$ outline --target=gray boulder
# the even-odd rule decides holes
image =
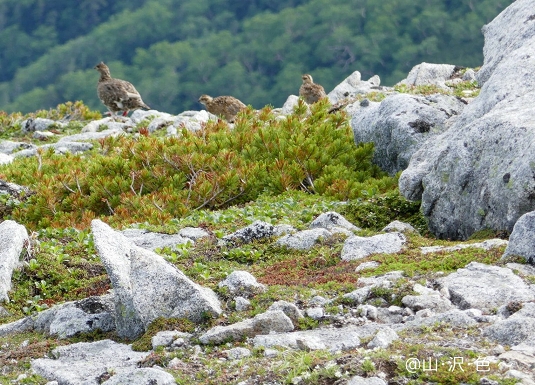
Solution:
[[[527,343],[534,347],[535,341],[535,303],[525,303],[521,309],[505,320],[501,320],[483,329],[483,335],[501,344],[511,346],[523,343]]]
[[[412,233],[416,233],[418,232],[413,226],[408,223],[403,222],[396,220],[390,223],[381,230],[383,232],[391,232]]]
[[[226,354],[227,359],[233,360],[237,360],[252,356],[252,352],[249,349],[241,347],[236,347],[222,352]]]
[[[486,250],[488,250],[506,245],[508,245],[508,241],[500,239],[490,239],[482,242],[470,243],[464,243],[452,246],[434,246],[420,247],[421,253],[425,254],[437,252],[444,252],[460,250],[468,248],[480,248]]]
[[[138,246],[151,250],[160,249],[167,247],[173,249],[176,245],[180,245],[189,243],[193,243],[193,241],[178,234],[173,234],[157,233],[142,229],[126,229],[121,232],[125,236]]]
[[[387,327],[380,329],[373,339],[366,346],[371,349],[376,348],[382,348],[386,349],[391,345],[393,341],[399,339],[398,334],[391,328]]]
[[[532,105],[535,93],[535,73],[532,68],[535,55],[535,31],[532,18],[534,4],[532,0],[521,0],[513,3],[483,29],[485,39],[484,64],[478,74],[478,80],[482,87],[479,96],[470,103],[447,131],[430,139],[412,156],[409,166],[402,174],[399,180],[400,191],[407,199],[422,200],[422,211],[429,221],[429,228],[437,237],[449,239],[466,239],[474,232],[483,229],[503,230],[511,232],[515,223],[522,214],[533,210],[535,202],[535,183],[532,166],[535,161],[535,123]]]
[[[1,140],[0,143],[0,153],[7,154],[12,154],[21,150],[33,148],[36,148],[36,146],[32,144],[24,142],[16,142],[8,140]]]
[[[182,237],[190,239],[193,241],[196,241],[202,238],[205,238],[210,236],[210,234],[205,230],[201,228],[191,227],[185,227],[179,231],[178,234]]]
[[[521,216],[515,224],[512,232],[509,238],[509,242],[501,259],[503,259],[509,256],[519,256],[524,258],[530,265],[535,265],[535,211],[532,211]]]
[[[84,142],[62,141],[58,141],[57,143],[47,144],[34,148],[22,150],[13,154],[14,158],[36,156],[38,149],[48,150],[50,148],[54,149],[54,154],[76,153],[80,153],[93,149],[93,144]]]
[[[361,343],[361,339],[371,338],[384,326],[374,323],[361,326],[355,326],[351,325],[338,328],[319,328],[311,330],[300,331],[263,335],[258,335],[252,340],[255,347],[273,348],[274,347],[285,347],[293,349],[298,349],[313,350],[306,347],[322,346],[321,349],[325,349],[333,352],[351,350],[358,348]]]
[[[199,338],[200,342],[204,344],[220,344],[230,339],[240,341],[248,337],[253,337],[260,334],[280,333],[292,331],[294,328],[291,319],[286,316],[282,310],[272,310],[257,315],[253,318],[249,319],[226,326],[217,326],[209,330]]]
[[[32,317],[26,317],[13,322],[0,325],[0,337],[12,334],[20,333],[34,330],[35,326],[35,323]]]
[[[327,239],[333,236],[333,233],[326,229],[322,228],[314,228],[316,229],[305,230],[299,231],[295,233],[285,235],[276,241],[276,245],[289,248],[290,249],[302,250],[306,250],[310,249],[321,239]]]
[[[12,220],[6,220],[0,224],[0,302],[7,301],[9,300],[8,293],[11,288],[11,279],[13,271],[20,264],[19,259],[22,252],[25,247],[29,247],[29,238],[25,227]]]
[[[193,132],[202,130],[206,123],[210,120],[217,120],[216,116],[204,110],[199,111],[185,111],[176,116],[164,117],[158,117],[151,121],[148,126],[149,133],[166,127],[168,137],[169,136],[175,136],[179,135],[182,128]]]
[[[129,345],[120,344],[110,340],[102,340],[97,342],[87,343],[83,342],[59,347],[53,350],[51,354],[53,358],[42,358],[31,361],[31,369],[37,374],[49,380],[54,380],[61,384],[97,385],[102,382],[99,379],[112,374],[119,375],[137,370],[137,364],[150,353],[144,352],[134,352]]]
[[[23,135],[30,132],[39,131],[43,131],[47,130],[51,126],[63,126],[66,124],[59,122],[50,119],[42,118],[31,118],[24,120],[21,124],[21,131]]]
[[[122,385],[126,384],[131,385],[175,385],[176,382],[173,376],[162,369],[154,368],[137,368],[130,371],[126,371],[112,376],[109,380],[102,382],[102,385]]]
[[[223,241],[227,243],[233,244],[238,243],[250,243],[256,240],[272,237],[274,234],[274,226],[266,222],[260,221],[255,221],[250,225],[240,229],[233,233],[229,235],[223,237]]]
[[[345,99],[352,99],[361,94],[368,94],[371,90],[380,86],[380,78],[376,75],[366,81],[361,80],[361,74],[359,71],[355,71],[334,88],[327,96],[331,104],[335,104]]]
[[[151,338],[151,342],[153,349],[155,349],[160,346],[167,347],[173,345],[178,345],[174,342],[180,339],[183,340],[178,344],[182,345],[185,341],[191,339],[191,334],[180,332],[175,330],[173,331],[161,331],[157,333]]]
[[[298,103],[299,97],[295,95],[290,95],[285,102],[282,107],[281,110],[282,115],[289,115],[293,114],[294,110]]]
[[[13,156],[1,153],[0,154],[0,165],[9,164],[13,162],[14,158]]]
[[[446,64],[436,64],[424,62],[413,67],[406,78],[397,84],[403,84],[411,86],[430,85],[435,85],[446,88],[445,82],[451,78],[454,73],[456,68],[454,65]]]
[[[351,125],[354,135],[354,139],[357,144],[363,142],[373,142],[375,146],[373,161],[383,169],[392,175],[407,168],[412,155],[431,137],[435,136],[445,131],[451,123],[452,118],[463,112],[464,104],[454,97],[438,94],[427,96],[423,96],[404,94],[395,94],[389,96],[379,103],[373,101],[366,109],[361,109],[351,117]]]
[[[337,228],[341,228],[346,229],[352,231],[357,231],[361,229],[351,223],[340,214],[332,211],[328,212],[322,213],[311,222],[309,226],[311,229],[316,228],[324,228],[330,230]]]
[[[39,313],[35,318],[35,330],[59,337],[60,339],[69,338],[81,333],[90,333],[97,330],[108,332],[115,329],[115,320],[113,316],[113,305],[106,299],[102,300],[98,297],[91,297],[81,301],[70,302],[56,306]]]
[[[258,283],[255,277],[249,273],[245,271],[234,271],[227,276],[225,280],[221,281],[218,285],[218,287],[223,288],[227,288],[229,292],[232,296],[238,295],[244,297],[250,297],[255,295],[266,291],[265,285]]]
[[[454,309],[443,313],[437,314],[427,310],[423,310],[415,314],[417,315],[403,324],[396,326],[400,329],[404,329],[421,328],[425,326],[432,326],[438,323],[444,323],[456,328],[469,328],[477,325],[477,321],[472,318],[469,313],[456,309]]]
[[[113,122],[114,125],[122,125],[119,127],[110,128],[100,131],[84,131],[85,127],[81,133],[67,136],[63,137],[58,141],[59,143],[76,142],[86,141],[97,140],[109,137],[115,137],[121,135],[125,133],[122,127],[123,124],[115,122]],[[92,124],[99,121],[95,121],[90,123],[86,127]],[[113,123],[108,123],[111,125]]]
[[[489,312],[512,301],[522,302],[526,302],[535,300],[535,291],[519,277],[513,273],[510,269],[487,265],[476,262],[472,262],[464,268],[460,269],[456,272],[438,280],[439,284],[449,292],[451,302],[461,309],[465,309],[474,308]]]
[[[414,295],[407,295],[402,298],[402,303],[409,308],[414,311],[418,311],[424,309],[429,309],[437,313],[445,312],[454,308],[450,301],[442,296],[438,293],[434,294]]]
[[[2,180],[0,180],[0,194],[6,194],[10,196],[15,199],[23,199],[35,193],[27,187],[23,186],[13,183]]]
[[[292,321],[293,325],[297,327],[300,319],[305,318],[301,311],[295,304],[282,300],[273,303],[268,309],[268,311],[279,310],[283,311]]]
[[[92,230],[96,247],[100,257],[110,277],[115,297],[115,315],[117,332],[121,337],[133,339],[139,336],[152,321],[159,317],[168,317],[187,318],[194,322],[201,322],[205,314],[217,316],[222,312],[216,295],[212,290],[200,286],[192,281],[173,265],[167,262],[160,256],[151,251],[136,246],[120,233],[116,232],[100,220],[92,220]]]
[[[352,236],[346,240],[342,249],[341,256],[342,260],[347,261],[364,258],[372,254],[381,253],[395,253],[400,251],[406,242],[406,237],[402,233],[396,232],[381,234],[370,237],[366,237]]]

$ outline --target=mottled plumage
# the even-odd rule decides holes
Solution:
[[[127,115],[129,111],[142,108],[146,109],[150,109],[150,107],[144,103],[139,93],[130,82],[119,79],[112,78],[108,67],[102,62],[93,68],[99,71],[100,75],[97,88],[98,97],[107,108],[113,117],[118,111],[123,111],[123,116]]]
[[[324,89],[321,85],[314,83],[312,76],[308,74],[304,74],[302,77],[303,83],[300,88],[299,94],[308,104],[312,104],[327,96]]]
[[[227,122],[232,123],[234,122],[237,114],[239,112],[246,108],[246,105],[239,100],[231,96],[220,96],[213,98],[207,95],[203,95],[199,98],[199,102],[205,106],[207,111],[217,116],[223,117]]]

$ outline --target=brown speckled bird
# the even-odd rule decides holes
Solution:
[[[314,83],[312,76],[308,74],[304,74],[302,77],[303,83],[300,88],[299,94],[308,104],[312,104],[327,96],[324,89],[321,85]]]
[[[217,116],[223,117],[227,122],[232,123],[234,122],[237,114],[238,113],[246,108],[246,105],[239,100],[231,96],[220,96],[213,98],[208,95],[202,95],[198,100],[201,104],[205,105],[207,111]]]
[[[100,77],[98,81],[97,89],[98,97],[114,117],[118,111],[123,111],[123,116],[127,115],[129,111],[142,108],[146,109],[150,109],[150,107],[144,103],[139,93],[131,83],[120,79],[116,79],[112,78],[108,66],[102,62],[93,67],[100,72]]]

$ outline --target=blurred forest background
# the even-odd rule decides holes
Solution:
[[[354,71],[360,71],[363,79],[379,74],[382,85],[392,85],[404,78],[413,66],[422,62],[443,63],[474,67],[482,65],[483,37],[480,30],[514,0],[174,0],[0,0],[0,110],[28,112],[50,108],[67,101],[82,100],[93,109],[105,110],[96,96],[97,73],[93,68],[100,60],[108,63],[113,76],[131,81],[152,108],[175,114],[190,109],[200,110],[202,106],[197,101],[201,94],[233,95],[258,109],[266,105],[281,106],[289,95],[298,93],[302,73],[310,73],[328,92]]]

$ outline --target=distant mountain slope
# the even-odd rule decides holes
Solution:
[[[197,99],[203,93],[215,95],[230,94],[258,108],[268,104],[280,106],[289,94],[296,94],[301,82],[300,75],[307,71],[328,91],[356,69],[362,72],[364,79],[378,73],[384,84],[391,85],[400,80],[412,66],[423,61],[475,66],[481,65],[483,39],[479,29],[513,1],[509,0],[432,0],[419,5],[409,0],[385,0],[381,2],[370,0],[293,0],[280,5],[268,0],[249,1],[245,4],[229,0],[149,0],[125,1],[99,0],[42,2],[37,0],[5,0],[0,2],[0,38],[0,81],[0,108],[9,112],[47,109],[65,101],[82,100],[91,107],[104,110],[96,96],[95,88],[98,74],[91,68],[101,60],[109,64],[113,76],[126,79],[135,84],[146,102],[154,108],[173,113],[189,109],[200,109]]]

